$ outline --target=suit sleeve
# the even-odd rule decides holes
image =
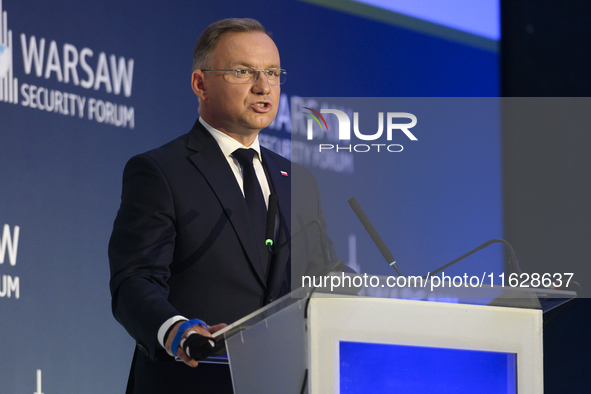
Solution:
[[[166,177],[156,163],[147,155],[139,155],[129,160],[124,171],[121,205],[116,217],[109,245],[109,255],[111,276],[110,287],[112,298],[112,310],[115,317],[138,343],[138,348],[154,360],[164,351],[157,342],[157,333],[162,323],[174,316],[180,314],[167,300],[169,290],[167,282],[170,276],[169,266],[172,262],[176,238],[174,203]]]

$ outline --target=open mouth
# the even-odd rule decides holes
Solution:
[[[266,102],[257,102],[252,104],[253,109],[257,112],[267,112],[271,110],[272,106],[270,103]]]

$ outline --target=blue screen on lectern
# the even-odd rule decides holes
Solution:
[[[515,394],[517,390],[516,354],[510,353],[456,349],[340,341],[340,394],[381,393],[414,394],[418,393],[457,394],[463,393],[498,394]]]

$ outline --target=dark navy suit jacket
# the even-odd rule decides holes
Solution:
[[[269,275],[258,258],[247,205],[230,167],[215,140],[198,120],[190,132],[161,147],[130,159],[124,170],[121,206],[116,218],[109,247],[113,315],[137,342],[128,392],[216,392],[205,387],[216,387],[215,379],[202,364],[194,369],[173,360],[157,343],[157,332],[163,322],[176,315],[200,319],[211,325],[224,322],[229,324],[291,291],[291,268],[296,276],[323,266],[317,233],[301,239],[298,245],[298,255],[302,261],[292,265],[290,247],[273,256]],[[316,218],[324,223],[317,186],[311,173],[269,150],[262,148],[263,163],[271,188],[278,195],[279,215],[276,244],[288,239],[291,232],[292,208],[297,216],[297,222],[304,224]],[[292,200],[292,191],[299,191],[303,197]]]

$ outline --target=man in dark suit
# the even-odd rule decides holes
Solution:
[[[189,319],[197,318],[203,321],[178,334],[185,338],[191,330],[207,337],[232,322],[288,293],[292,289],[291,280],[307,271],[317,271],[324,266],[317,235],[305,238],[298,249],[303,264],[293,263],[288,248],[270,256],[264,246],[264,223],[269,194],[277,194],[279,210],[274,231],[276,244],[286,241],[292,232],[292,209],[301,225],[317,219],[324,226],[318,190],[311,174],[259,145],[257,133],[272,122],[277,112],[281,84],[285,78],[276,46],[261,24],[251,19],[230,19],[214,23],[203,32],[195,47],[192,80],[192,87],[199,100],[199,118],[190,132],[157,149],[132,158],[124,169],[122,200],[109,245],[113,314],[137,342],[128,388],[130,393],[232,392],[228,367],[201,363],[197,369],[197,362],[186,355],[181,348],[170,348],[180,326]],[[292,190],[301,190],[306,197],[292,200]],[[182,362],[174,361],[175,349]]]

